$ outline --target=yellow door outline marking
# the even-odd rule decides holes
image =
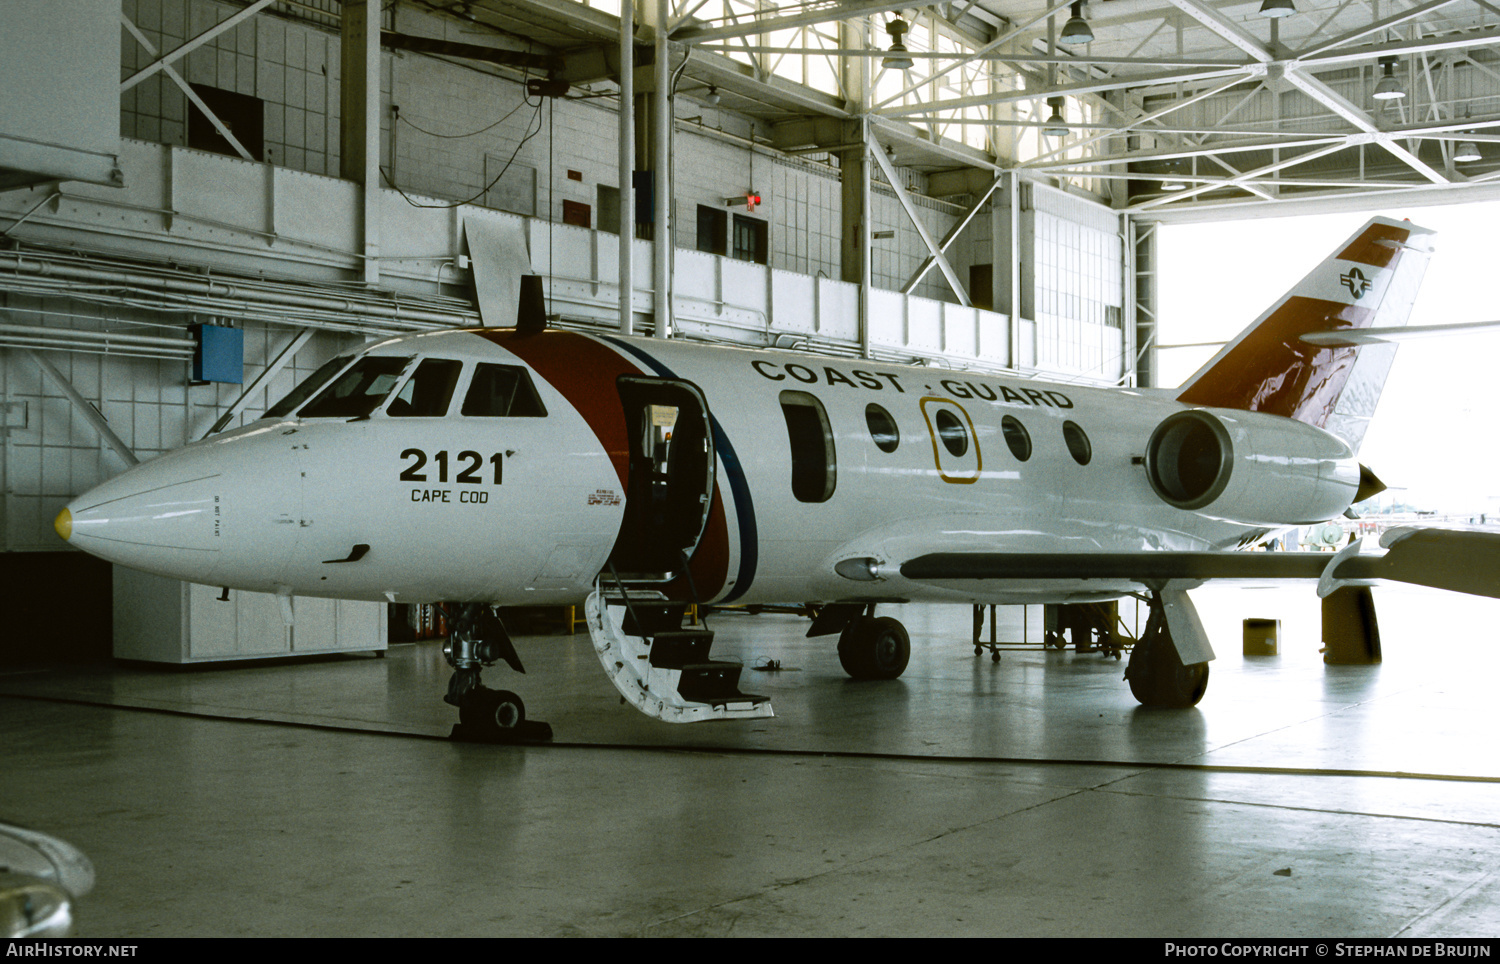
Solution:
[[[935,466],[941,479],[946,482],[956,484],[971,484],[977,481],[982,471],[982,451],[979,444],[978,435],[971,418],[965,408],[953,399],[939,396],[927,396],[920,399],[920,406],[928,427],[930,439],[932,443]],[[938,433],[928,409],[928,402],[937,402],[957,408],[963,416],[968,426],[969,437],[977,462],[972,477],[950,476],[943,469],[939,447],[940,443]]]

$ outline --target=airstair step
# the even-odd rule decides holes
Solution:
[[[622,628],[625,633],[636,636],[654,637],[661,633],[678,630],[681,626],[683,616],[689,603],[683,602],[649,601],[648,602],[632,601],[626,612]]]
[[[660,632],[653,635],[649,653],[650,663],[654,668],[681,669],[691,664],[706,664],[710,662],[708,655],[714,638],[712,631],[700,630],[677,630]]]
[[[738,692],[737,684],[742,667],[736,663],[714,661],[706,663],[686,665],[682,669],[677,692],[685,699],[706,704],[719,705],[730,703],[759,703],[769,701],[768,697]]]

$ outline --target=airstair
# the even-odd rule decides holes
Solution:
[[[688,603],[670,601],[658,591],[618,586],[606,588],[602,579],[585,603],[585,613],[594,647],[604,669],[625,700],[647,715],[667,722],[686,723],[720,720],[771,718],[774,714],[768,697],[741,693],[738,689],[741,664],[708,658],[714,634],[704,627],[682,626]]]

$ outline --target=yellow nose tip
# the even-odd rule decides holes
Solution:
[[[72,519],[70,511],[65,508],[59,513],[54,522],[54,528],[57,533],[63,540],[67,541],[71,539],[72,525]]]

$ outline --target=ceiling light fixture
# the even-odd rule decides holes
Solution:
[[[1259,10],[1260,16],[1276,19],[1293,15],[1296,11],[1293,0],[1264,0]]]
[[[1469,141],[1460,142],[1454,154],[1453,159],[1456,162],[1471,162],[1481,160],[1482,156],[1475,142]]]
[[[1058,39],[1059,44],[1076,45],[1092,42],[1095,38],[1089,25],[1082,15],[1083,0],[1076,0],[1071,5],[1071,16],[1064,26]]]
[[[1372,95],[1374,99],[1382,101],[1400,99],[1406,97],[1406,92],[1394,75],[1396,57],[1381,57],[1379,62],[1383,69],[1383,74],[1376,86]]]
[[[1047,98],[1047,104],[1052,110],[1051,115],[1044,124],[1042,132],[1045,136],[1064,137],[1069,133],[1069,128],[1063,112],[1065,100],[1062,96]]]
[[[913,67],[914,63],[901,39],[909,29],[909,24],[898,15],[886,23],[885,30],[893,38],[887,54],[881,61],[884,68],[905,70]]]
[[[704,100],[705,104],[712,107],[719,105],[721,98],[715,85],[708,86],[708,93]]]

